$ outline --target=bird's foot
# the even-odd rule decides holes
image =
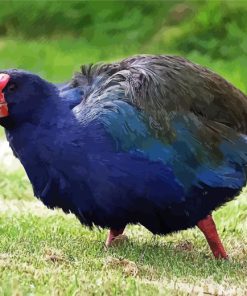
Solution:
[[[205,236],[212,251],[216,259],[228,259],[228,256],[224,248],[217,232],[217,230],[213,219],[211,215],[209,215],[204,219],[200,220],[197,224],[198,228],[202,231]]]
[[[105,245],[107,246],[105,247],[118,246],[127,241],[128,239],[128,237],[127,236],[123,234],[124,228],[123,228],[119,230],[110,229]]]

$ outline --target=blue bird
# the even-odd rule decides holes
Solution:
[[[46,81],[34,74],[20,70],[9,70],[1,71],[0,82],[0,124],[5,127],[6,135],[15,156],[19,158],[31,182],[35,195],[49,208],[60,208],[67,213],[72,212],[84,224],[90,226],[96,225],[110,230],[106,244],[110,246],[123,231],[126,225],[140,223],[153,233],[162,235],[197,226],[203,231],[215,258],[228,258],[219,237],[211,213],[216,209],[236,196],[246,184],[247,144],[247,97],[224,79],[207,69],[180,57],[143,55],[133,57],[114,63],[85,66],[67,83],[55,85]]]

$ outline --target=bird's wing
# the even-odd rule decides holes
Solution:
[[[146,56],[142,57],[136,57],[123,61],[127,69],[129,66],[129,92],[131,100],[138,106],[153,117],[162,127],[164,119],[172,111],[177,110],[190,111],[209,120],[224,124],[242,133],[247,133],[247,97],[232,85],[220,76],[205,68],[180,57],[170,56]]]
[[[124,99],[146,113],[150,118],[150,122],[160,130],[160,135],[165,130],[169,129],[169,119],[173,111],[184,111],[191,112],[199,116],[228,126],[239,132],[247,134],[247,97],[237,89],[221,77],[209,70],[180,57],[172,56],[136,56],[117,63],[105,65],[83,66],[81,73],[76,74],[73,81],[74,85],[79,86],[83,86],[88,85],[85,97],[92,98],[100,97],[100,92],[117,84],[121,86],[125,94]]]
[[[91,157],[90,174],[92,181],[93,190],[97,192],[95,199],[100,206],[109,211],[109,209],[115,212],[120,208],[133,218],[132,222],[136,222],[134,217],[144,217],[140,222],[154,233],[162,233],[163,229],[175,230],[174,225],[179,224],[181,228],[190,227],[204,217],[213,209],[237,195],[246,183],[245,165],[247,161],[247,139],[243,136],[237,135],[235,131],[221,124],[204,122],[191,113],[176,112],[173,116],[170,124],[175,133],[172,141],[168,142],[156,136],[156,129],[150,126],[148,118],[145,113],[139,111],[136,107],[121,99],[122,93],[114,93],[115,100],[108,101],[103,99],[92,105],[85,104],[84,108],[75,107],[74,113],[85,124],[92,122],[105,130],[106,136],[102,135],[101,130],[92,129],[93,134],[87,134],[87,138],[94,137],[96,146],[90,146],[89,150],[99,149],[99,153]],[[201,132],[208,136],[210,142],[206,143],[201,141]],[[107,148],[109,153],[102,149],[101,141],[111,144]],[[190,217],[188,221],[184,217],[186,212]],[[218,139],[217,134],[221,134],[220,141]],[[211,143],[215,137],[217,141]],[[199,207],[200,211],[195,212]],[[119,213],[119,220],[122,221]],[[178,220],[174,221],[175,216]]]
[[[96,156],[90,158],[90,174],[92,181],[93,190],[97,192],[97,203],[108,210],[120,208],[127,212],[133,211],[133,218],[138,210],[144,218],[141,223],[155,233],[163,232],[163,216],[171,214],[171,219],[175,216],[182,220],[181,225],[188,227],[193,225],[212,210],[237,194],[246,183],[245,165],[247,161],[247,142],[245,137],[226,125],[212,121],[191,111],[179,110],[171,111],[168,116],[163,118],[168,124],[163,124],[161,134],[159,124],[150,119],[150,113],[138,107],[129,96],[129,90],[118,73],[116,79],[108,78],[102,78],[101,82],[89,92],[81,104],[73,109],[74,115],[83,126],[91,126],[86,136],[94,138],[95,144],[88,149],[100,151]],[[184,212],[193,213],[189,225],[182,219]],[[200,207],[200,213],[195,214],[194,208]],[[164,228],[175,229],[172,224]],[[107,144],[107,150],[103,146]],[[150,210],[153,215],[149,216]]]
[[[204,68],[179,57],[169,56],[137,56],[117,63],[105,65],[83,66],[81,73],[76,74],[72,83],[76,87],[82,86],[86,89],[83,102],[78,107],[77,111],[88,109],[88,113],[83,115],[85,121],[91,116],[95,118],[104,114],[114,114],[120,122],[124,121],[123,125],[132,126],[133,131],[130,136],[134,139],[136,133],[138,137],[138,123],[134,123],[134,117],[143,116],[140,122],[144,122],[156,139],[171,147],[177,138],[177,130],[174,119],[182,116],[184,124],[192,121],[191,127],[188,123],[187,127],[195,140],[203,145],[202,149],[206,147],[211,153],[210,158],[221,159],[222,153],[219,148],[223,138],[224,130],[228,131],[224,138],[239,137],[238,133],[247,133],[247,97],[218,75]],[[134,108],[136,115],[127,113],[121,117],[117,115],[125,110],[117,106],[126,103]],[[110,120],[109,118],[109,125],[113,124]],[[120,127],[115,130],[120,132]],[[190,120],[193,116],[194,120]]]
[[[95,121],[102,124],[115,144],[115,152],[122,152],[138,154],[146,160],[162,162],[165,165],[170,165],[179,179],[187,187],[191,186],[194,181],[198,183],[204,183],[209,186],[234,187],[241,188],[244,184],[246,180],[244,168],[247,163],[247,144],[245,136],[224,124],[213,121],[189,111],[180,110],[172,111],[167,115],[162,118],[168,123],[162,126],[162,133],[160,134],[160,126],[152,121],[148,112],[141,110],[126,97],[125,89],[121,83],[111,83],[106,81],[104,85],[100,88],[95,89],[84,101],[73,110],[77,116],[85,123],[87,121]]]
[[[84,98],[84,90],[83,86],[77,87],[72,84],[70,80],[69,82],[59,83],[54,85],[57,87],[59,95],[59,97],[64,103],[68,104],[69,108],[72,109],[76,106],[81,103],[81,102]]]

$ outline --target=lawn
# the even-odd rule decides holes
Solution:
[[[247,213],[247,192],[243,192],[239,197],[214,213],[217,226],[230,257],[229,261],[215,261],[202,234],[198,228],[163,237],[154,236],[140,226],[128,226],[126,233],[130,240],[120,246],[106,250],[104,246],[107,231],[97,228],[89,229],[81,225],[73,215],[65,215],[60,210],[52,211],[47,209],[33,197],[32,190],[23,170],[20,166],[9,166],[9,154],[2,153],[6,144],[1,142],[4,137],[3,129],[0,130],[0,295],[148,295],[183,295],[204,293],[214,295],[247,295]],[[135,43],[112,42],[103,46],[93,44],[84,38],[77,39],[66,37],[62,38],[25,40],[3,36],[0,40],[0,68],[23,68],[39,74],[50,81],[57,82],[69,79],[74,71],[78,70],[81,64],[95,62],[116,60],[137,53],[165,53],[181,54],[195,62],[207,66],[223,76],[243,91],[247,93],[247,69],[246,58],[242,55],[236,55],[233,59],[214,58],[195,51],[185,52],[164,50],[156,35],[151,43],[146,42],[139,46]],[[175,32],[167,29],[166,36]]]

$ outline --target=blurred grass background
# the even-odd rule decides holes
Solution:
[[[14,1],[1,1],[0,18],[0,68],[24,68],[36,72],[53,81],[58,81],[70,78],[73,71],[79,68],[80,64],[101,61],[110,61],[118,59],[134,54],[143,53],[178,54],[209,67],[221,74],[244,91],[246,91],[247,79],[247,63],[246,59],[247,47],[247,1],[127,1],[62,1]]]

